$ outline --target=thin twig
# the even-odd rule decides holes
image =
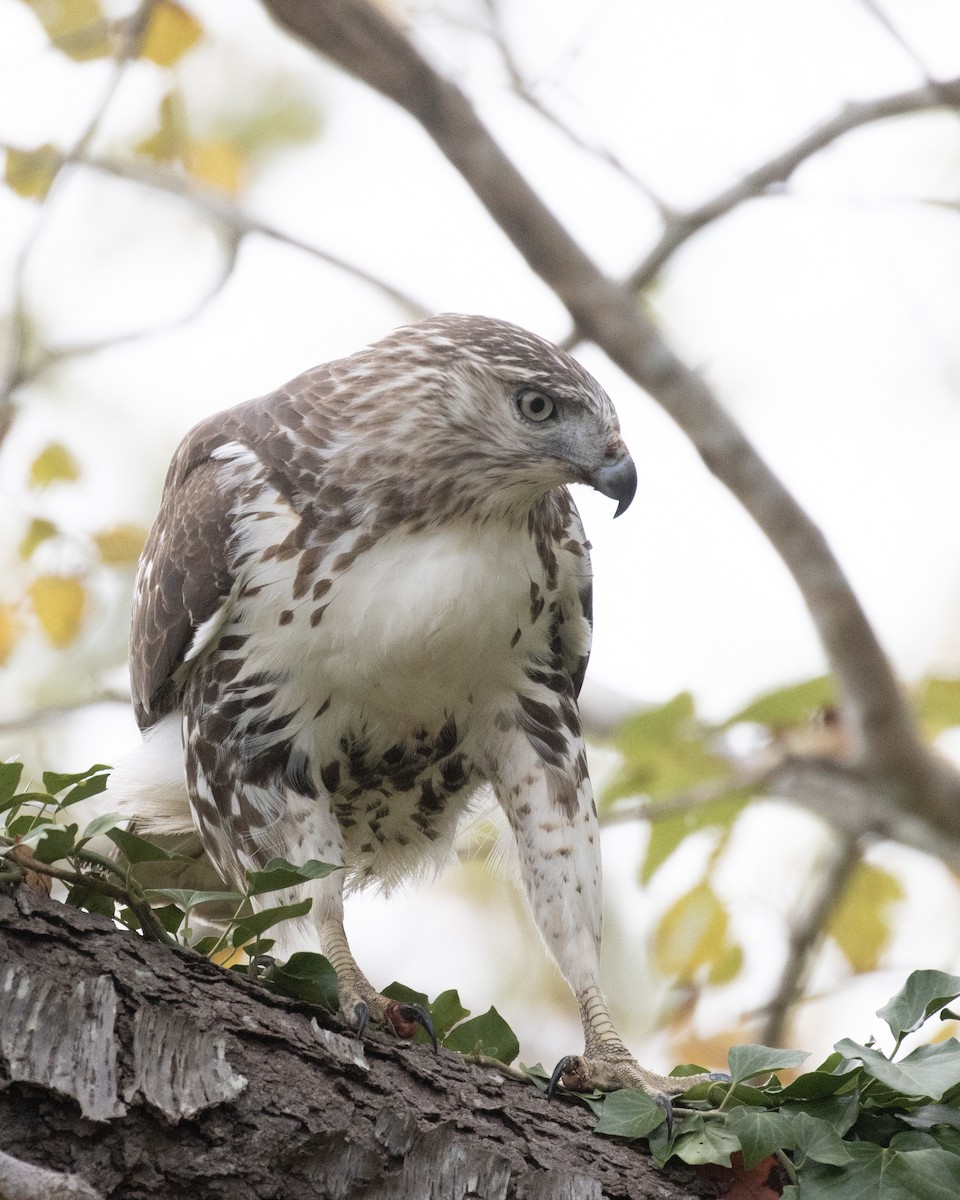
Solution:
[[[832,117],[810,130],[789,147],[750,172],[737,182],[691,210],[671,216],[658,242],[624,280],[625,286],[635,292],[641,291],[652,282],[669,258],[696,233],[746,201],[760,197],[776,186],[786,183],[803,163],[845,135],[861,127],[895,117],[925,112],[946,105],[960,106],[960,77],[943,83],[928,83],[918,88],[868,101],[850,102]],[[564,342],[568,347],[576,337],[576,332]]]
[[[673,210],[641,179],[632,172],[608,147],[588,141],[576,132],[543,102],[535,93],[514,55],[503,25],[499,4],[494,0],[484,0],[489,16],[489,36],[500,56],[514,94],[543,119],[557,130],[577,148],[597,158],[613,169],[643,194],[646,199],[652,203],[665,221],[671,217]]]
[[[36,860],[28,846],[18,845],[13,847],[8,857],[24,871],[30,871],[76,886],[87,888],[128,906],[140,920],[143,933],[146,938],[170,945],[176,945],[175,939],[163,928],[146,899],[133,886],[121,887],[98,875],[85,874],[71,868],[61,867]],[[78,857],[83,858],[85,853],[80,850]]]
[[[314,245],[244,212],[218,192],[186,179],[173,171],[150,166],[143,162],[104,157],[69,159],[74,165],[126,180],[183,199],[196,209],[228,229],[238,238],[251,234],[257,234],[314,257],[382,293],[416,321],[434,312],[409,293],[360,266],[329,251]]]
[[[130,61],[136,56],[155,0],[145,0],[124,24],[121,41],[106,88],[92,114],[68,150],[61,155],[54,168],[52,180],[40,204],[40,208],[32,229],[21,245],[12,269],[13,300],[10,318],[5,371],[0,383],[0,445],[9,430],[13,416],[13,394],[28,377],[25,362],[29,325],[25,299],[25,279],[29,261],[40,238],[54,199],[63,186],[62,170],[67,161],[85,154],[116,94]],[[0,147],[8,151],[10,147]]]
[[[775,1046],[782,1044],[790,1011],[801,995],[815,956],[822,942],[830,918],[861,858],[860,838],[853,833],[833,838],[827,852],[827,860],[809,885],[804,906],[795,918],[787,940],[788,954],[775,991],[765,1010],[765,1021],[759,1037],[764,1044]]]
[[[188,325],[201,315],[204,311],[221,292],[232,277],[237,264],[240,238],[228,229],[224,256],[220,271],[212,283],[192,306],[176,316],[149,326],[86,342],[68,343],[45,348],[33,375],[38,376],[42,371],[67,360],[74,360],[135,341],[160,335]]]

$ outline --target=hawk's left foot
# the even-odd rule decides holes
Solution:
[[[730,1081],[730,1076],[721,1072],[711,1072],[685,1076],[664,1076],[641,1067],[628,1052],[610,1047],[602,1048],[587,1055],[567,1056],[559,1062],[553,1071],[547,1091],[547,1096],[552,1096],[561,1081],[565,1089],[576,1092],[602,1091],[607,1092],[628,1088],[641,1088],[666,1111],[668,1134],[672,1128],[673,1098],[702,1083],[711,1082]]]

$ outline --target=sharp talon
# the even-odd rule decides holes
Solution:
[[[438,1044],[431,1018],[424,1008],[416,1004],[400,1004],[398,1012],[405,1022],[414,1022],[424,1030],[429,1038],[434,1052],[438,1054]]]
[[[354,1007],[354,1014],[356,1021],[356,1039],[361,1040],[369,1020],[369,1009],[367,1004],[363,1001],[359,1001]]]
[[[666,1131],[668,1140],[672,1137],[673,1125],[673,1106],[672,1099],[667,1093],[658,1093],[653,1097],[658,1105],[664,1110],[666,1118]]]
[[[570,1069],[573,1064],[573,1060],[571,1056],[566,1056],[559,1061],[554,1069],[550,1079],[546,1094],[548,1098],[552,1098],[563,1074]]]

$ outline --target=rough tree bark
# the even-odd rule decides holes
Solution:
[[[324,1011],[273,996],[260,986],[189,951],[172,950],[120,930],[106,919],[65,906],[22,887],[0,893],[0,1199],[54,1196],[232,1200],[419,1200],[506,1200],[689,1199],[716,1195],[715,1187],[689,1170],[658,1172],[640,1149],[591,1133],[592,1115],[569,1100],[548,1101],[538,1090],[446,1051],[408,1045],[374,1032],[359,1047]],[[59,1173],[56,1180],[30,1173],[29,1164]]]

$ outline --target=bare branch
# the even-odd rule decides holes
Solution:
[[[583,138],[537,97],[514,55],[502,23],[500,7],[496,0],[484,0],[489,16],[490,25],[489,36],[498,52],[514,93],[545,121],[559,131],[577,148],[597,158],[612,168],[637,189],[654,205],[665,222],[672,216],[672,210],[644,181],[637,176],[607,147],[590,142]]]
[[[805,906],[796,914],[788,938],[788,954],[776,990],[765,1010],[765,1021],[758,1039],[766,1045],[777,1046],[782,1044],[790,1011],[802,993],[816,953],[822,942],[829,919],[860,860],[860,842],[855,835],[849,833],[833,840],[825,852],[825,861],[809,885],[805,898]]]
[[[5,439],[13,417],[13,394],[27,377],[23,358],[27,342],[28,321],[24,297],[24,284],[28,262],[39,239],[53,199],[62,185],[62,168],[69,158],[83,155],[96,133],[120,85],[127,67],[138,51],[154,0],[144,0],[124,24],[122,37],[109,80],[99,103],[69,150],[62,157],[55,170],[53,179],[41,203],[41,208],[32,230],[21,246],[12,271],[13,299],[7,353],[7,365],[0,383],[0,444]]]
[[[739,181],[693,209],[669,217],[660,239],[625,280],[625,285],[633,291],[641,291],[651,283],[669,258],[692,236],[742,203],[768,193],[772,188],[786,183],[803,163],[845,135],[863,126],[896,117],[925,112],[949,104],[960,108],[960,78],[941,83],[930,83],[915,89],[868,101],[847,103],[838,113],[806,133],[792,145],[746,175]],[[576,333],[564,343],[568,348],[576,337]]]
[[[232,277],[237,264],[240,239],[231,231],[227,231],[225,251],[220,270],[213,282],[189,308],[174,317],[153,325],[85,342],[69,343],[44,348],[41,360],[33,374],[38,375],[46,368],[67,360],[80,358],[135,341],[160,335],[188,325],[200,316],[224,288]]]
[[[954,832],[960,819],[960,777],[936,764],[923,746],[908,706],[875,634],[819,529],[765,464],[701,377],[676,356],[650,319],[639,310],[632,292],[604,276],[527,183],[490,135],[459,88],[439,75],[397,27],[365,0],[329,0],[321,6],[306,0],[263,0],[279,23],[412,114],[466,181],[534,271],[565,304],[582,336],[592,339],[627,374],[656,398],[691,440],[709,469],[735,494],[784,559],[803,594],[840,684],[844,710],[860,759],[898,791],[904,806],[921,810],[937,827]],[[837,135],[820,130],[791,158],[765,168],[769,183]],[[886,104],[890,115],[917,110],[921,103],[914,94],[913,108],[902,97]],[[844,131],[864,122],[863,111],[845,116]],[[939,97],[926,90],[923,107],[939,103]],[[885,102],[875,102],[868,118],[875,120]]]
[[[399,307],[412,319],[421,319],[434,311],[408,293],[354,263],[294,236],[247,214],[220,193],[188,180],[173,171],[153,167],[142,161],[98,157],[94,158],[79,157],[66,160],[73,165],[116,177],[181,198],[209,218],[223,226],[239,239],[249,234],[256,234],[278,242],[318,259],[382,293]]]

